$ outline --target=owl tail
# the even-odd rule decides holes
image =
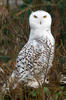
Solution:
[[[2,88],[1,87],[2,92],[6,94],[8,92],[12,89],[15,89],[16,87],[15,82],[16,84],[15,79],[15,73],[13,72],[9,79],[9,81],[8,79],[6,83],[4,83],[4,84]]]

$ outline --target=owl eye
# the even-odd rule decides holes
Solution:
[[[43,18],[47,18],[46,14],[44,17],[43,15]]]
[[[34,17],[34,18],[38,18],[35,14]]]

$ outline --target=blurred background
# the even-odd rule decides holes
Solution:
[[[50,87],[55,84],[55,86],[56,90],[52,90],[47,87],[44,87],[45,93],[48,98],[49,94],[48,95],[48,97],[46,93],[47,93],[47,92],[51,94],[50,92],[53,91],[55,91],[53,95],[54,96],[55,94],[55,98],[50,100],[53,100],[65,100],[66,96],[66,89],[65,91],[66,83],[65,85],[66,81],[66,27],[65,29],[66,23],[66,0],[0,0],[0,68],[2,68],[3,69],[5,73],[4,74],[2,70],[0,70],[0,87],[2,87],[3,83],[6,83],[6,81],[13,71],[13,70],[15,66],[15,62],[19,52],[21,49],[25,44],[28,40],[30,31],[29,24],[29,16],[32,11],[40,10],[44,10],[49,12],[51,15],[53,20],[52,25],[52,33],[54,37],[56,42],[55,51],[55,55],[53,63],[53,67],[50,71],[50,76],[49,80],[51,81],[52,85],[50,85]],[[41,95],[40,98],[40,99],[33,98],[33,100],[43,100],[45,99],[41,99]],[[35,97],[37,93],[35,89],[33,94]],[[60,82],[61,79],[62,85]],[[29,100],[32,100],[32,99],[29,98]],[[46,99],[47,100],[49,100],[49,99],[50,98]],[[9,99],[4,99],[7,100]],[[26,100],[28,100],[27,98]],[[59,93],[60,92],[62,93]]]

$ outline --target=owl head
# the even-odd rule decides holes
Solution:
[[[41,10],[37,10],[39,11],[32,12],[29,18],[29,22],[31,30],[32,29],[41,29],[50,28],[51,26],[52,19],[50,14],[48,12]]]

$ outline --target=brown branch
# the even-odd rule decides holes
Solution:
[[[36,6],[36,8],[40,6],[47,6],[47,3],[42,4],[32,5],[31,5],[23,10],[17,13],[17,16],[19,16],[26,11],[31,10],[32,12],[32,8],[35,8]],[[58,4],[54,4],[48,3],[48,5],[52,6],[56,7],[54,6],[60,6]]]

